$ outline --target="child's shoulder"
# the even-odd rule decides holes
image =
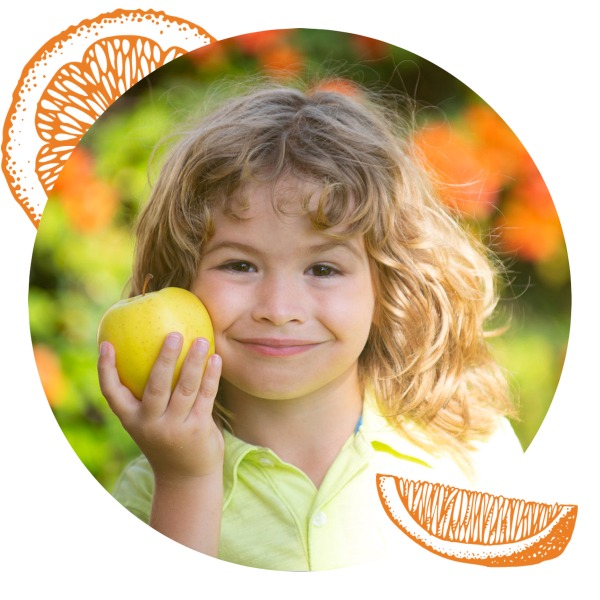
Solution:
[[[402,423],[402,428],[396,427],[377,409],[373,396],[366,395],[363,413],[363,426],[360,430],[375,451],[375,468],[381,472],[387,471],[409,478],[481,489],[511,473],[522,457],[523,453],[520,443],[508,419],[499,416],[494,432],[485,440],[473,442],[470,449],[465,452],[467,467],[452,452],[433,446],[427,438],[427,432],[408,420]]]

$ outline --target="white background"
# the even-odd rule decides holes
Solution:
[[[100,0],[83,2],[60,0],[44,3],[24,0],[12,3],[0,22],[2,69],[0,80],[0,116],[3,120],[23,67],[45,42],[72,25],[118,8],[154,9],[194,22],[218,39],[258,30],[300,27],[340,30],[373,37],[412,50],[458,77],[487,101],[515,131],[540,169],[557,207],[567,242],[573,282],[572,327],[565,367],[553,404],[512,485],[511,494],[529,500],[578,504],[579,514],[572,540],[562,557],[530,567],[494,569],[450,562],[416,548],[412,564],[388,564],[324,573],[284,573],[260,571],[231,565],[197,554],[166,539],[128,515],[89,474],[69,446],[48,407],[33,361],[28,319],[28,276],[35,229],[2,180],[0,184],[0,290],[2,294],[0,353],[2,376],[0,431],[0,596],[11,599],[44,596],[67,598],[186,597],[324,597],[328,593],[375,598],[401,598],[412,592],[424,598],[523,598],[535,595],[589,597],[598,592],[599,495],[596,489],[600,392],[596,381],[600,363],[598,312],[598,174],[600,129],[598,118],[598,45],[591,2],[577,0],[562,4],[546,2],[373,1],[351,8],[348,2],[304,0],[300,3],[160,0],[128,6]]]

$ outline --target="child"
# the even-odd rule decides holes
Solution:
[[[445,481],[464,487],[479,482],[479,477],[521,451],[505,416],[510,413],[506,382],[485,346],[484,325],[496,305],[495,271],[483,247],[466,233],[436,199],[429,177],[410,144],[410,131],[394,111],[387,111],[361,91],[349,96],[318,87],[306,92],[290,87],[268,86],[229,101],[186,134],[167,159],[138,223],[132,294],[139,294],[145,274],[152,273],[157,287],[177,286],[189,289],[204,302],[214,322],[216,351],[202,372],[208,346],[200,339],[193,345],[172,395],[169,384],[182,339],[175,331],[167,337],[140,403],[119,383],[113,348],[105,342],[100,348],[99,375],[103,395],[144,454],[125,469],[113,494],[124,506],[169,537],[204,553],[247,566],[287,570],[314,570],[350,566],[384,555],[402,534],[388,522],[377,496],[374,473],[380,471],[417,479]]]

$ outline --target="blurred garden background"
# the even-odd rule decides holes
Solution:
[[[219,82],[263,73],[276,78],[309,78],[331,74],[329,85],[351,94],[356,82],[389,92],[400,91],[416,100],[419,127],[415,139],[442,180],[451,186],[442,188],[442,196],[457,209],[467,225],[477,231],[507,265],[509,277],[503,293],[498,322],[509,322],[508,332],[491,342],[500,362],[508,370],[520,415],[513,424],[525,450],[530,445],[551,403],[560,376],[568,338],[571,300],[568,261],[559,220],[546,186],[531,157],[502,119],[471,89],[435,65],[407,51],[376,40],[337,32],[318,30],[284,30],[255,33],[215,43],[168,63],[132,88],[96,121],[70,158],[50,194],[37,234],[32,260],[29,301],[31,331],[34,354],[48,402],[69,443],[95,478],[109,491],[124,464],[139,452],[100,394],[96,371],[98,322],[106,309],[126,294],[133,246],[132,223],[149,190],[149,166],[156,144],[193,115],[209,96],[212,102],[228,89]]]

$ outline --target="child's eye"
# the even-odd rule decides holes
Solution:
[[[310,267],[307,271],[312,275],[318,277],[330,277],[335,275],[339,275],[340,271],[330,265],[324,264],[317,264]]]
[[[252,272],[256,270],[254,266],[250,263],[246,261],[232,261],[224,264],[220,267],[223,270],[227,270],[236,272],[245,273]]]

